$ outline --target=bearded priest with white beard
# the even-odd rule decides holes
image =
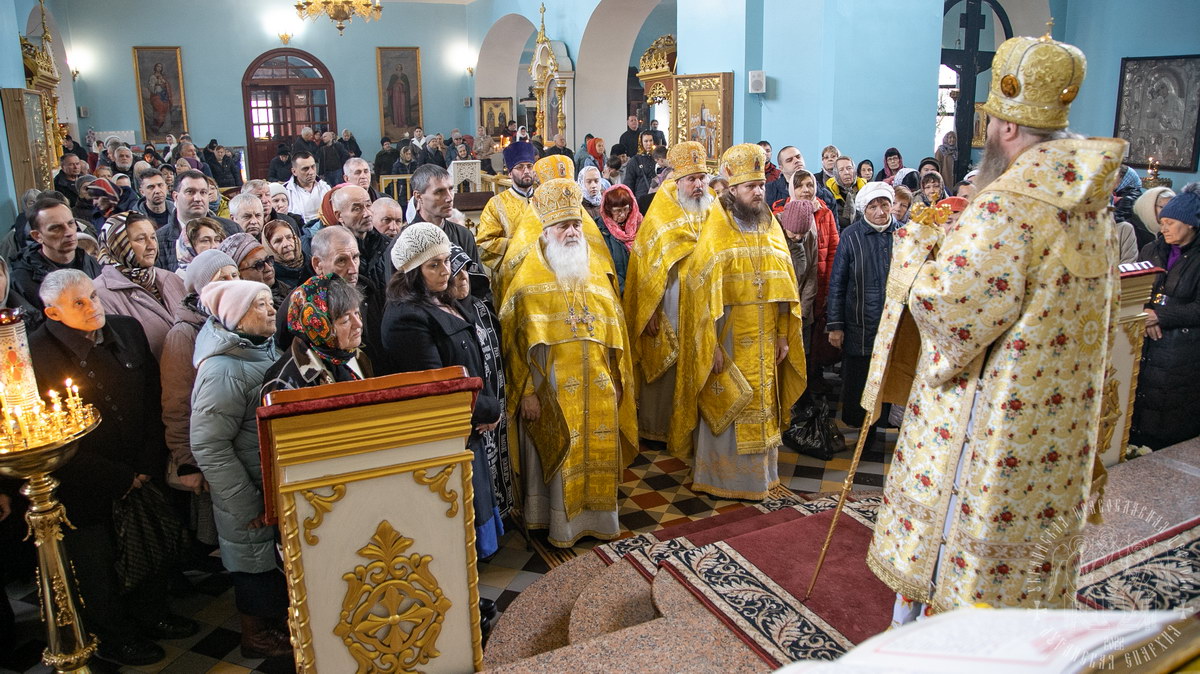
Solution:
[[[617,487],[623,469],[636,457],[638,437],[632,361],[616,278],[609,264],[591,251],[584,238],[581,219],[581,188],[571,179],[551,179],[536,189],[531,202],[544,228],[537,244],[512,275],[500,313],[505,358],[512,373],[508,404],[509,415],[517,417],[521,468],[525,489],[525,520],[531,529],[549,529],[549,540],[558,547],[570,547],[585,535],[608,541],[618,536]]]

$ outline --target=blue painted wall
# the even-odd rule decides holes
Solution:
[[[936,109],[937,70],[940,59],[942,1],[938,0],[910,0],[885,4],[871,0],[747,0],[743,3],[702,0],[681,4],[678,19],[680,43],[678,73],[734,71],[734,143],[770,140],[776,149],[786,145],[799,146],[810,166],[819,166],[820,148],[832,142],[851,157],[880,161],[885,147],[896,146],[912,161],[929,152]],[[765,69],[769,81],[766,95],[747,94],[746,70]],[[902,35],[903,48],[895,47]]]
[[[1125,3],[1111,2],[1098,3],[1093,0],[1062,0],[1051,5],[1066,5],[1066,25],[1061,38],[1079,47],[1087,57],[1087,73],[1079,94],[1071,109],[1071,129],[1086,135],[1108,137],[1113,136],[1121,59],[1125,57],[1186,55],[1200,53],[1200,3],[1193,0],[1139,0],[1136,6]],[[1160,175],[1172,178],[1176,190],[1200,178],[1200,173],[1169,173],[1164,171]],[[1196,115],[1195,109],[1185,114]],[[1145,170],[1138,170],[1144,178]]]
[[[134,129],[140,133],[130,46],[137,45],[181,45],[189,128],[194,138],[202,143],[213,137],[228,145],[246,145],[241,80],[246,68],[263,52],[283,46],[278,38],[264,26],[258,12],[247,12],[247,4],[238,0],[207,0],[202,6],[177,0],[156,3],[154,12],[135,0],[109,0],[103,3],[72,3],[69,10],[71,49],[87,49],[93,56],[92,66],[76,81],[77,104],[90,107],[91,117],[80,123],[99,130]],[[381,21],[366,23],[356,18],[340,38],[329,19],[306,22],[288,46],[310,52],[327,66],[335,82],[338,127],[352,129],[367,154],[378,148],[380,121],[375,47],[381,46],[420,46],[424,124],[431,130],[448,131],[453,127],[471,128],[469,110],[463,107],[463,98],[470,95],[462,55],[467,48],[464,6],[420,3],[385,3]],[[114,35],[124,35],[119,45],[111,46]],[[227,17],[240,15],[246,18],[231,23]],[[177,11],[160,11],[173,5]]]
[[[16,8],[13,0],[0,0],[0,36],[6,36],[0,42],[0,88],[20,88],[24,86],[24,76],[19,43],[11,37],[24,30],[19,29]],[[7,134],[0,135],[0,228],[7,232],[17,215],[17,197],[10,167]],[[0,110],[0,122],[4,115]]]
[[[663,35],[667,34],[676,35],[677,0],[662,0],[651,12],[641,27],[630,56],[629,66],[638,67],[641,56],[649,47],[654,40]]]

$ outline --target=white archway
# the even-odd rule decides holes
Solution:
[[[503,16],[492,25],[481,44],[475,71],[475,99],[473,103],[473,122],[470,133],[475,133],[478,122],[478,97],[515,97],[523,51],[530,38],[536,31],[535,25],[526,17],[516,13]],[[520,104],[514,98],[514,105]]]
[[[75,94],[66,55],[66,49],[61,32],[58,28],[54,17],[50,10],[46,9],[45,20],[46,28],[52,39],[51,51],[60,79],[56,91],[59,99],[58,108],[58,122],[67,124],[72,130],[72,137],[80,142]],[[42,8],[36,5],[30,12],[25,33],[30,38],[40,37],[42,33]]]
[[[576,59],[575,96],[575,130],[580,139],[584,133],[591,133],[606,140],[609,148],[625,130],[627,81],[631,52],[641,26],[658,3],[644,0],[601,0],[592,13],[586,26]]]

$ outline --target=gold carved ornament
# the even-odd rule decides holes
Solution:
[[[642,79],[653,76],[673,73],[670,56],[677,52],[677,45],[675,36],[669,34],[658,37],[643,54],[639,60],[639,71],[636,75]]]
[[[457,492],[448,488],[448,483],[453,471],[455,464],[449,464],[430,478],[427,469],[419,469],[413,472],[414,480],[420,484],[427,486],[444,501],[451,505],[446,512],[447,517],[452,518],[457,514],[458,510]]]
[[[314,514],[303,521],[303,525],[305,542],[311,546],[316,546],[319,540],[315,533],[316,529],[320,526],[323,521],[324,515],[332,511],[333,504],[341,500],[346,492],[345,484],[332,485],[332,493],[328,496],[323,496],[312,490],[302,490],[301,494],[314,510]]]
[[[412,671],[440,655],[436,643],[451,603],[444,594],[430,568],[431,556],[405,552],[412,546],[413,540],[400,535],[386,519],[379,523],[371,542],[356,552],[370,562],[343,576],[348,586],[339,620],[333,631],[341,639],[357,663],[357,673]]]
[[[312,641],[312,634],[307,602],[307,592],[294,493],[285,493],[283,497],[283,506],[280,516],[280,531],[282,535],[284,566],[288,580],[287,584],[290,602],[289,619],[291,635],[297,671],[302,672],[315,671],[315,651]]]

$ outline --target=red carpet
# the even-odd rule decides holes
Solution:
[[[859,642],[887,629],[895,595],[869,571],[865,561],[872,530],[849,512],[843,514],[812,598],[801,603],[833,512],[828,511],[740,534],[712,544],[674,553],[661,564],[769,664],[776,667],[800,659],[834,659]]]

